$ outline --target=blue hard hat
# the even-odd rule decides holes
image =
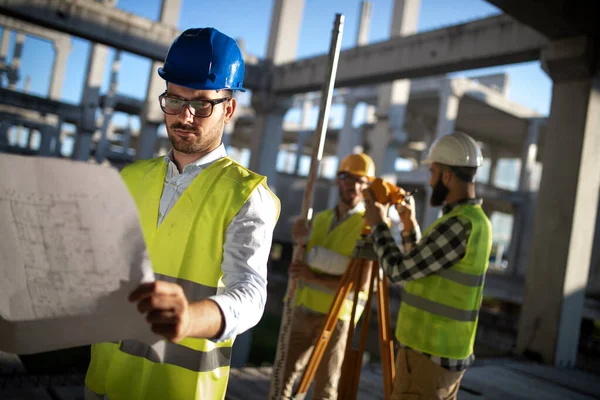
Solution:
[[[158,74],[166,81],[192,89],[203,90],[220,90],[224,89],[244,91],[243,84],[245,66],[242,54],[235,40],[213,28],[192,28],[184,31],[172,43],[166,56],[163,67],[158,68]]]

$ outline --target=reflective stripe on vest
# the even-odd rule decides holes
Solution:
[[[402,302],[408,305],[433,314],[455,320],[460,321],[476,321],[478,314],[478,310],[463,310],[442,304],[405,292],[402,295]]]
[[[180,278],[176,278],[158,273],[154,273],[156,280],[167,281],[165,282],[175,283],[181,286],[186,296],[188,302],[198,301],[203,299],[217,294],[217,288],[203,285],[198,283]]]
[[[313,220],[311,234],[305,251],[306,255],[313,247],[318,246],[331,250],[346,256],[351,256],[364,226],[363,212],[353,214],[336,226],[333,230],[329,231],[336,210],[328,209],[317,214]],[[336,292],[325,287],[304,282],[299,285],[296,292],[296,305],[325,315],[330,311]],[[351,316],[354,294],[352,293],[343,303],[339,316],[340,320],[349,321]],[[367,294],[359,291],[359,301],[357,305],[355,323],[359,320],[366,304]],[[315,268],[310,267],[317,272],[322,272]]]
[[[150,160],[139,161],[125,168],[122,175],[137,205],[143,230],[156,278],[179,284],[183,289],[189,301],[198,301],[213,295],[223,286],[221,265],[223,257],[223,246],[227,227],[257,186],[262,185],[267,189],[264,178],[244,168],[226,157],[216,161],[201,172],[184,192],[161,224],[157,227],[159,203],[163,188],[166,166],[163,157]],[[224,398],[227,385],[233,338],[217,343],[206,339],[186,338],[177,344],[161,341],[151,346],[132,340],[123,341],[114,355],[107,371],[86,375],[86,383],[91,382],[90,388],[96,392],[107,394],[110,399],[154,399],[175,398],[216,400]],[[271,193],[278,208],[279,200]],[[98,392],[98,387],[106,389]]]
[[[405,282],[401,305],[396,327],[396,338],[403,344],[416,350],[436,356],[454,359],[465,359],[473,352],[479,309],[482,300],[484,279],[491,251],[491,225],[480,206],[464,205],[458,207],[438,220],[424,232],[424,237],[438,224],[452,217],[458,216],[469,220],[471,224],[471,233],[468,239],[465,256],[450,268],[444,269],[420,279]]]
[[[485,275],[474,275],[468,274],[451,268],[449,269],[443,269],[437,273],[444,278],[465,286],[478,287],[484,283]]]
[[[150,361],[158,363],[169,364],[197,372],[207,372],[218,368],[230,366],[231,352],[231,347],[219,347],[207,352],[196,350],[179,344],[163,341],[156,343],[151,346],[137,341],[127,340],[122,342],[119,348],[122,352],[129,354],[133,356],[142,357]]]

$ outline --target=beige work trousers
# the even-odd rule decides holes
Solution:
[[[455,372],[446,369],[432,362],[430,358],[410,349],[400,348],[397,354],[396,369],[396,375],[393,387],[391,400],[456,400],[461,380],[465,371]]]
[[[327,315],[315,313],[297,307],[294,311],[294,317],[292,324],[284,373],[283,397],[287,399],[291,398],[294,384],[297,378],[299,378],[307,365],[315,344],[327,320]],[[349,322],[338,320],[315,376],[312,400],[337,400],[338,385],[341,374],[341,368],[343,362],[349,326]]]

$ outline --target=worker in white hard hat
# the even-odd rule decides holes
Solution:
[[[392,395],[393,400],[418,398],[437,399],[455,399],[464,372],[474,361],[473,347],[476,333],[479,309],[482,301],[484,278],[491,250],[491,225],[481,206],[481,200],[476,197],[474,180],[476,172],[482,161],[481,151],[476,141],[464,133],[456,132],[439,138],[431,146],[426,163],[430,165],[431,176],[429,181],[432,191],[430,202],[432,206],[443,206],[443,215],[421,234],[415,215],[415,204],[411,196],[397,207],[402,224],[403,254],[396,244],[385,221],[387,214],[387,205],[377,203],[367,197],[365,218],[371,224],[375,250],[381,265],[392,282],[405,283],[395,335],[401,346],[397,354],[396,375]]]
[[[156,280],[141,285],[129,295],[129,301],[135,304],[148,323],[147,329],[164,339],[151,345],[125,337],[117,343],[97,343],[92,346],[91,362],[85,378],[85,399],[180,399],[221,400],[225,398],[229,375],[233,341],[235,337],[257,324],[263,314],[266,301],[267,267],[273,231],[279,215],[279,200],[266,185],[266,178],[238,164],[228,156],[222,141],[224,126],[231,121],[236,109],[235,91],[243,91],[244,63],[242,53],[234,39],[213,28],[191,28],[182,32],[171,45],[158,75],[165,80],[166,90],[157,99],[165,117],[165,124],[172,147],[166,156],[136,161],[123,169],[121,175],[137,206],[143,232]]]
[[[320,333],[325,324],[343,274],[350,261],[352,253],[364,227],[364,207],[362,191],[369,187],[375,176],[375,164],[367,154],[350,154],[342,160],[337,172],[336,182],[339,192],[338,204],[334,208],[325,210],[315,215],[309,230],[304,220],[298,219],[292,227],[292,235],[295,240],[304,242],[304,238],[308,237],[304,260],[292,262],[289,270],[290,278],[298,279],[301,283],[296,291],[296,299],[289,341],[286,345],[287,353],[283,377],[283,398],[290,398],[295,381],[305,369]],[[343,304],[336,324],[316,375],[312,399],[336,400],[353,304],[352,300],[346,299]],[[368,274],[364,274],[356,312],[356,322],[360,317],[366,304],[368,285]]]

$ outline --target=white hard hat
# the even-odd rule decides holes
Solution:
[[[468,135],[461,132],[454,132],[454,133],[442,136],[434,141],[430,148],[427,159],[423,163],[427,164],[438,163],[450,166],[465,167],[479,167],[483,159],[481,150],[475,140]]]

